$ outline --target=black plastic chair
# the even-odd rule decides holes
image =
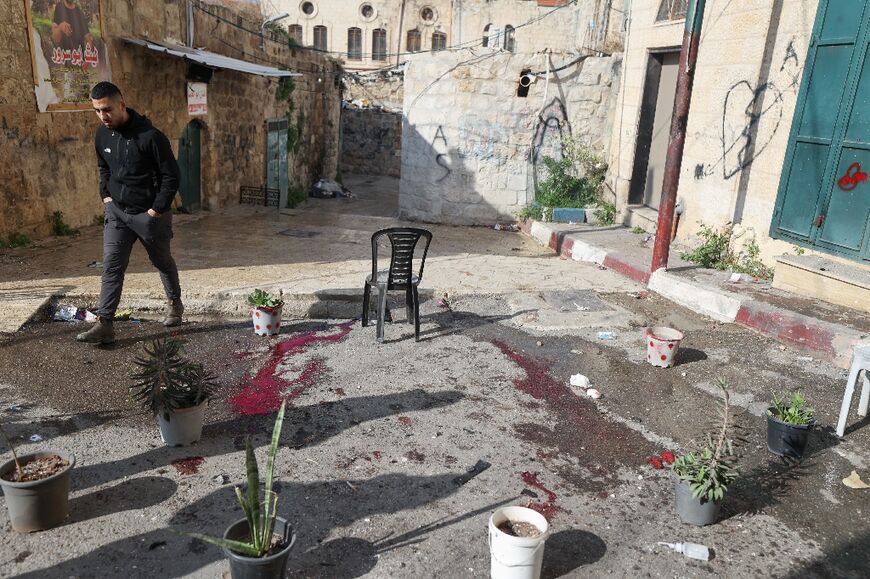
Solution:
[[[413,322],[415,330],[415,340],[419,342],[419,302],[418,285],[422,277],[426,257],[432,236],[431,232],[418,228],[407,228],[398,227],[379,230],[372,235],[372,273],[367,277],[364,288],[362,326],[368,326],[371,290],[374,286],[378,292],[377,315],[377,340],[382,343],[384,334],[384,322],[387,303],[387,291],[404,290],[406,294],[406,305],[409,324]],[[391,258],[389,270],[378,271],[378,241],[385,236],[389,239],[391,246]],[[423,250],[418,273],[413,272],[413,263],[415,248],[422,237],[426,242]]]

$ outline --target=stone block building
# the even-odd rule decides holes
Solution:
[[[294,188],[307,188],[316,178],[336,176],[340,101],[338,84],[339,64],[315,52],[291,49],[280,35],[261,36],[262,9],[257,1],[141,0],[134,3],[92,0],[86,15],[91,36],[106,58],[105,76],[120,86],[129,105],[152,120],[169,138],[182,166],[183,193],[175,202],[189,208],[218,208],[239,203],[241,186],[264,188],[267,184],[282,191],[282,203]],[[62,211],[64,222],[74,227],[93,223],[102,214],[93,139],[98,122],[89,105],[85,81],[77,96],[69,96],[67,80],[42,82],[58,54],[63,65],[64,54],[41,50],[51,43],[51,12],[55,2],[2,2],[4,18],[0,24],[0,63],[0,201],[6,209],[0,213],[0,234],[16,231],[38,236],[50,233],[53,212]],[[205,86],[205,94],[189,94]],[[72,58],[82,60],[73,49]]]
[[[426,221],[462,224],[491,224],[498,221],[514,221],[516,212],[534,199],[535,183],[541,171],[543,156],[560,157],[563,141],[567,136],[600,150],[607,150],[621,61],[620,57],[554,57],[549,75],[545,55],[521,55],[499,50],[479,51],[469,49],[415,57],[406,68],[400,192],[400,212],[404,217]]]

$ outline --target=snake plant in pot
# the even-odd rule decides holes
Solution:
[[[282,297],[282,293],[275,295],[267,291],[259,289],[256,289],[247,296],[247,302],[252,308],[251,313],[255,334],[263,336],[274,335],[279,333],[280,329],[282,310],[284,303]]]
[[[231,525],[220,538],[198,533],[186,533],[182,534],[222,547],[229,560],[233,579],[280,579],[284,577],[289,554],[297,536],[287,519],[277,516],[278,496],[273,490],[275,463],[285,411],[286,401],[281,406],[274,425],[267,460],[264,493],[261,500],[259,469],[250,438],[246,442],[246,467],[247,487],[244,492],[237,486],[234,491],[246,516]]]
[[[701,526],[713,523],[718,519],[721,503],[729,486],[738,476],[732,442],[728,435],[730,413],[729,392],[726,384],[720,379],[719,384],[725,397],[722,410],[723,422],[716,442],[708,435],[708,443],[699,450],[688,452],[677,457],[672,465],[675,478],[676,511],[685,522]]]
[[[130,387],[130,393],[133,400],[157,417],[162,439],[168,446],[183,446],[200,440],[207,403],[216,387],[215,378],[205,370],[202,364],[193,362],[182,355],[183,344],[180,340],[169,337],[160,337],[144,345],[144,355],[135,358],[134,362],[138,368],[132,375],[133,382]]]
[[[786,456],[796,458],[802,458],[808,441],[810,431],[814,423],[814,410],[806,406],[806,400],[802,393],[793,391],[780,396],[774,396],[772,405],[767,412],[767,443],[769,451],[780,456]]]

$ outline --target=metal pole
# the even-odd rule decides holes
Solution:
[[[670,234],[672,230],[681,168],[692,89],[705,4],[705,0],[690,0],[686,17],[684,36],[680,56],[676,94],[662,187],[662,198],[658,213],[658,219],[651,268],[651,273],[667,267],[670,247]]]

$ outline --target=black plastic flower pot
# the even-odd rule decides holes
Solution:
[[[256,558],[244,556],[225,548],[223,550],[230,563],[231,575],[233,579],[284,579],[290,552],[296,540],[296,535],[291,525],[283,518],[277,516],[274,532],[284,538],[286,546],[276,553],[272,555],[260,558]],[[249,540],[250,533],[247,519],[240,519],[228,528],[224,534],[224,538],[234,540],[245,541]]]
[[[70,464],[63,470],[49,477],[37,481],[21,482],[6,481],[5,476],[16,469],[15,460],[9,460],[0,467],[0,482],[6,502],[12,527],[17,532],[26,533],[53,528],[65,520],[69,512],[68,503],[70,484],[70,472],[75,463],[75,454],[59,451],[45,451],[19,456],[19,462],[24,465],[36,459],[52,456],[60,456]]]
[[[807,445],[809,434],[812,424],[796,425],[783,422],[771,414],[774,409],[770,408],[767,414],[767,440],[768,450],[776,455],[797,458],[802,458]]]
[[[677,512],[684,522],[699,526],[703,526],[715,523],[718,519],[721,505],[721,501],[709,501],[693,497],[692,491],[689,483],[679,480],[675,481],[676,508]]]

